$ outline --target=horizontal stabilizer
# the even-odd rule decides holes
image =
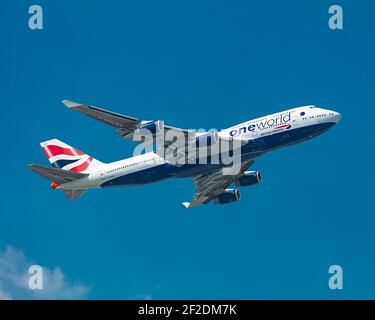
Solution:
[[[66,197],[70,200],[78,199],[87,189],[73,189],[69,190],[63,190]]]
[[[55,168],[51,168],[46,166],[34,164],[29,164],[28,166],[31,170],[48,179],[49,180],[56,182],[58,184],[62,184],[73,181],[78,180],[87,176],[89,175],[87,174],[86,174],[70,171]]]

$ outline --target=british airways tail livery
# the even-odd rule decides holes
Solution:
[[[147,144],[159,147],[157,151],[138,154],[130,158],[110,163],[104,163],[57,139],[40,143],[52,167],[34,164],[27,165],[31,170],[50,180],[52,189],[62,190],[69,199],[77,199],[88,189],[120,187],[145,184],[171,178],[192,177],[196,190],[191,202],[182,202],[186,208],[207,204],[212,201],[217,204],[226,204],[240,200],[239,188],[257,184],[262,180],[261,172],[249,170],[256,158],[268,152],[308,140],[322,134],[340,121],[341,115],[336,112],[311,105],[291,109],[245,122],[223,130],[203,133],[164,125],[164,121],[145,121],[92,106],[64,100],[63,102],[68,108],[77,111],[116,128],[116,132],[125,139],[134,140],[140,134],[147,139],[146,132],[151,139]],[[221,147],[226,144],[228,148]],[[201,151],[204,146],[206,151]]]

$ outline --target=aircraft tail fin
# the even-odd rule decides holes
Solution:
[[[57,139],[51,139],[40,144],[49,160],[49,161],[54,168],[75,172],[82,173],[89,173],[91,169],[95,167],[104,164],[96,159],[88,155],[77,149],[76,149]]]

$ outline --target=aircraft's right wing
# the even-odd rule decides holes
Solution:
[[[183,204],[186,208],[190,208],[198,206],[204,204],[208,204],[212,200],[222,194],[229,185],[237,181],[244,173],[255,161],[253,160],[249,160],[243,162],[240,169],[238,173],[234,175],[223,175],[223,169],[221,169],[197,176],[193,178],[194,184],[197,189],[191,202],[184,202]]]

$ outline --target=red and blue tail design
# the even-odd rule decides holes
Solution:
[[[103,164],[103,163],[86,154],[81,151],[74,148],[57,139],[53,139],[40,143],[51,164],[56,168],[82,173],[89,173],[92,168]]]

